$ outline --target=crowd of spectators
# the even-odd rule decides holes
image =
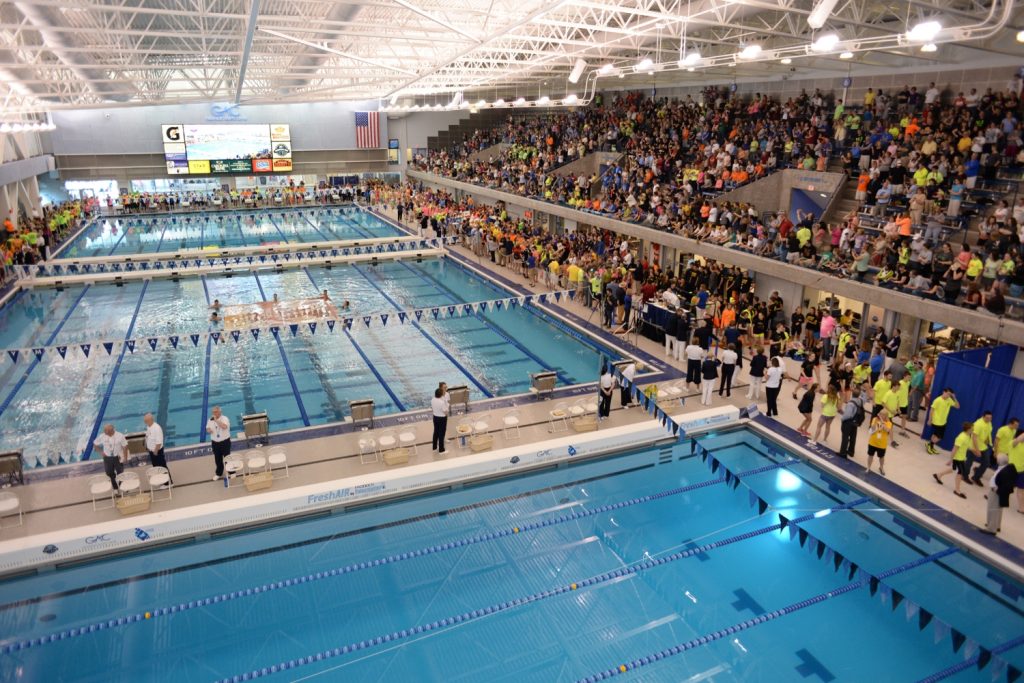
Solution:
[[[16,218],[12,213],[3,220],[3,241],[0,247],[2,254],[2,271],[0,271],[0,282],[5,284],[12,275],[11,265],[33,265],[47,258],[51,249],[76,230],[83,220],[87,219],[96,209],[97,203],[95,199],[90,199],[69,201],[58,204],[48,204],[30,214],[23,213]]]
[[[849,103],[819,91],[780,102],[759,93],[747,101],[711,88],[699,100],[652,99],[635,92],[560,115],[550,135],[539,117],[518,124],[513,118],[502,130],[479,133],[466,147],[434,154],[422,166],[434,173],[554,202],[815,269],[1001,315],[1006,312],[1006,296],[1019,297],[1024,293],[1024,265],[1020,247],[1024,234],[1024,197],[1014,192],[1024,166],[1021,124],[1020,78],[1014,77],[1003,93],[971,91],[944,98],[934,83],[920,89],[908,85],[889,93],[868,89],[860,103]],[[759,178],[783,165],[825,171],[830,165],[843,167],[856,187],[857,208],[833,222],[812,213],[761,215],[755,207],[720,196],[722,192]],[[625,154],[602,174],[583,178],[555,172],[583,130],[584,145],[576,150],[610,148]],[[470,161],[467,149],[479,150],[498,139],[511,145],[499,157]],[[532,157],[508,159],[526,143],[539,151]]]
[[[335,187],[323,183],[316,187],[307,187],[304,182],[295,183],[293,179],[289,185],[258,188],[166,191],[158,192],[124,191],[117,198],[108,197],[106,201],[107,211],[125,214],[150,213],[186,210],[231,209],[277,206],[297,206],[311,203],[322,204],[334,204],[353,200],[355,189],[350,186]]]

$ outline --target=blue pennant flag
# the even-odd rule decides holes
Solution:
[[[547,294],[542,294],[538,296],[538,302],[542,304],[547,303]]]
[[[230,334],[232,338],[236,343],[239,341],[240,335],[240,331],[238,330],[233,330]]]
[[[66,346],[57,346],[56,349],[63,360],[66,356],[67,349],[68,347]]]
[[[317,322],[313,321],[314,322],[309,322],[308,325],[311,334],[315,335],[315,334],[317,327]]]
[[[91,349],[91,344],[81,344],[80,347],[85,356],[88,357]]]
[[[247,258],[247,262],[248,264],[252,264],[254,259],[253,256],[248,256]]]
[[[563,292],[557,291],[554,293],[554,297],[557,303],[558,302],[559,302],[561,298]]]
[[[496,301],[495,301],[493,305],[495,309],[500,311],[504,304],[504,301],[500,300]]]
[[[134,353],[136,342],[134,339],[130,339],[125,342],[126,347],[130,353]]]
[[[344,319],[343,320],[343,327],[347,330],[351,330],[353,322],[353,318],[346,318]]]
[[[32,351],[35,356],[36,360],[41,360],[44,354],[44,349],[42,348],[33,348]]]
[[[12,362],[17,363],[20,352],[21,351],[12,349],[13,350],[8,350],[8,354],[12,361]]]
[[[534,296],[533,295],[529,295],[524,297],[520,297],[520,303],[523,305],[528,305],[532,303],[534,298]]]
[[[415,310],[414,313],[415,316],[417,321],[421,321],[424,311],[422,310]]]
[[[179,337],[176,335],[172,335],[168,337],[168,339],[174,349],[176,349],[178,345]]]
[[[436,307],[431,309],[431,312],[436,321],[437,317],[438,318],[440,312],[439,308]]]
[[[400,311],[398,314],[399,319],[401,324],[405,324],[404,323],[407,317],[407,315],[404,311]]]
[[[482,312],[487,312],[488,307],[488,303],[489,302],[485,301],[479,304],[479,310]]]
[[[200,336],[199,334],[191,334],[190,337],[194,347],[197,347],[199,342]]]
[[[278,337],[280,328],[277,326],[272,326],[268,328],[270,332],[275,338]]]
[[[219,343],[221,335],[221,333],[219,332],[211,332],[210,334],[210,338],[213,342],[215,344]]]
[[[335,327],[336,322],[334,319],[330,319],[326,321],[326,323],[330,332],[333,332]]]
[[[156,351],[155,350],[158,342],[158,338],[150,338],[147,340],[152,350]]]
[[[570,300],[574,300],[576,296],[576,290],[569,290],[568,295],[570,299]]]
[[[363,320],[364,324],[367,328],[370,326],[371,320],[371,316],[363,316]]]
[[[380,317],[382,325],[382,326],[386,326],[388,319],[389,315],[387,314],[381,314]]]
[[[453,317],[456,315],[457,307],[455,306],[448,306],[447,309],[449,317]]]
[[[103,344],[102,344],[108,355],[111,355],[112,351],[114,345],[113,342],[103,342]]]
[[[258,328],[251,328],[250,331],[254,339],[254,340],[258,340],[260,329]]]
[[[290,324],[289,327],[290,333],[291,331],[291,336],[296,336],[299,328],[299,324]]]
[[[473,313],[472,305],[468,304],[463,304],[462,314],[467,316]]]

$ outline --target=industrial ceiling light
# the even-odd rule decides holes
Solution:
[[[563,100],[563,105],[574,105],[578,102],[578,98],[576,94],[568,94]]]
[[[550,104],[550,98],[545,95],[539,98],[536,102],[536,106],[544,106]]]
[[[819,29],[823,27],[828,19],[831,15],[833,10],[838,3],[838,0],[821,0],[814,8],[807,18],[807,22],[810,27],[814,29]]]
[[[482,108],[487,106],[487,103],[485,99],[479,99],[474,106],[477,108]]]
[[[700,63],[702,57],[700,51],[695,50],[688,53],[679,63],[680,66],[694,66]]]
[[[578,82],[584,71],[587,65],[586,60],[580,58],[577,59],[571,72],[568,78],[569,82],[574,84]]]
[[[787,57],[780,59],[780,63],[784,65],[789,65],[792,63],[792,59],[788,57]]]
[[[613,64],[609,63],[605,63],[599,70],[598,73],[603,76],[606,76],[612,73],[615,68]]]
[[[506,104],[505,100],[501,98],[498,98],[493,104],[494,107],[504,107]]]
[[[850,59],[854,56],[853,52],[849,51],[843,51],[839,56],[840,59]]]
[[[937,21],[932,20],[919,23],[912,28],[906,35],[907,39],[916,42],[928,43],[932,42],[936,36],[942,29],[942,25]]]
[[[921,48],[921,52],[929,53],[937,51],[937,46],[933,43],[925,43]]]
[[[5,122],[0,125],[0,133],[8,133],[12,132],[12,127],[9,123]]]
[[[23,125],[20,123],[15,123],[11,125],[11,132],[16,133],[21,132],[23,129]]]
[[[514,106],[519,107],[525,105],[526,101],[524,97],[518,97],[513,103]]]
[[[746,46],[738,55],[739,58],[749,60],[755,59],[762,53],[762,47],[756,43]]]
[[[650,57],[646,57],[643,59],[634,66],[635,71],[639,72],[644,71],[649,71],[653,65],[653,61]]]
[[[827,33],[817,38],[812,45],[812,50],[819,52],[832,52],[839,43],[839,36],[834,33]]]
[[[1017,42],[1024,43],[1024,30],[1020,30],[1016,35],[1016,38]]]
[[[687,70],[687,72],[693,72],[695,71],[695,67],[689,67],[685,70]]]

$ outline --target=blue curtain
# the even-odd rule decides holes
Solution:
[[[940,445],[946,449],[951,448],[956,435],[960,433],[963,422],[976,420],[986,410],[992,411],[994,430],[1005,424],[1011,416],[1024,420],[1024,381],[983,366],[990,349],[980,349],[967,352],[944,354],[939,357],[932,385],[931,400],[937,398],[945,387],[952,388],[960,405],[960,409],[954,408],[949,415],[946,434]],[[923,438],[929,438],[932,430],[929,423],[923,431]],[[980,359],[980,364],[974,364]]]
[[[1009,375],[1012,371],[1018,349],[1012,345],[1006,344],[993,348],[988,367],[991,370]]]

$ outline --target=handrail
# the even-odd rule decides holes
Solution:
[[[984,336],[994,340],[1024,346],[1024,323],[985,312],[963,308],[849,279],[841,278],[814,270],[696,240],[680,235],[565,206],[413,170],[408,170],[407,175],[413,179],[486,198],[568,219],[661,245],[688,254],[694,254],[761,274],[782,278],[795,284],[818,289],[855,300],[878,305],[893,311]]]

